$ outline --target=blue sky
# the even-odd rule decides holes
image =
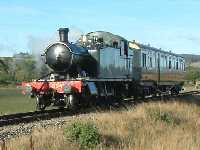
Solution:
[[[124,1],[120,0],[101,0],[97,1],[93,0],[87,0],[81,1],[75,0],[71,1],[63,0],[50,1],[44,0],[0,0],[0,56],[11,56],[13,53],[31,51],[28,43],[30,43],[30,37],[33,37],[39,40],[49,38],[55,35],[56,31],[59,27],[69,27],[77,29],[82,33],[85,33],[97,30],[104,30],[118,34],[130,40],[135,40],[141,43],[148,44],[149,42],[152,46],[164,49],[168,51],[170,50],[176,53],[185,53],[200,54],[200,0],[128,0]]]

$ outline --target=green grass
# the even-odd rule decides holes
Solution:
[[[35,99],[32,99],[27,96],[25,96],[22,94],[20,89],[14,88],[0,88],[0,115],[16,113],[23,112],[34,111],[35,109]]]

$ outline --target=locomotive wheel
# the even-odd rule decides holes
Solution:
[[[67,101],[67,108],[68,108],[72,110],[76,109],[78,104],[78,100],[77,96],[73,95],[75,94],[70,94],[69,96],[68,94]]]
[[[178,88],[175,87],[171,89],[171,95],[173,96],[174,95],[178,95],[179,93],[179,92]]]
[[[44,102],[43,96],[39,95],[41,96],[36,96],[36,109],[39,110],[43,111],[46,107],[45,103]]]

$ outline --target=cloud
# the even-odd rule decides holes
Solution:
[[[0,13],[3,14],[15,14],[28,15],[32,15],[30,16],[37,15],[37,16],[40,15],[44,14],[46,13],[40,10],[36,9],[35,9],[31,7],[21,6],[14,5],[10,5],[8,6],[0,6]]]
[[[194,43],[199,45],[200,41],[200,37],[199,36],[191,35],[189,36],[187,36],[186,39]]]

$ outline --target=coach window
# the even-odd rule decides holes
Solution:
[[[182,61],[181,66],[182,64],[181,68],[182,72],[184,69],[184,65]]]
[[[179,66],[178,61],[178,59],[176,62],[176,70],[180,69],[179,68],[178,64]]]
[[[183,70],[186,71],[185,68],[185,63],[183,63]]]
[[[179,64],[180,62],[180,70],[183,70],[183,60],[181,58]]]
[[[169,62],[169,69],[172,69],[172,62],[170,57]]]
[[[113,42],[113,47],[116,48],[118,48],[118,42],[116,41]]]
[[[183,70],[183,63],[181,61],[181,68],[180,68],[182,72]]]
[[[164,68],[165,60],[164,59],[164,55],[161,55],[160,60],[160,64],[161,68]]]
[[[142,54],[142,66],[145,67],[146,67],[146,57],[147,55],[143,53]]]
[[[153,57],[149,57],[150,64],[150,68],[152,68],[153,67],[152,58]]]
[[[176,69],[176,61],[174,57],[173,61],[174,63],[174,67],[172,68]]]
[[[178,69],[181,70],[181,60],[179,58],[179,65]]]
[[[167,68],[168,63],[167,62],[167,56],[164,57],[165,61],[165,65],[164,68]]]

